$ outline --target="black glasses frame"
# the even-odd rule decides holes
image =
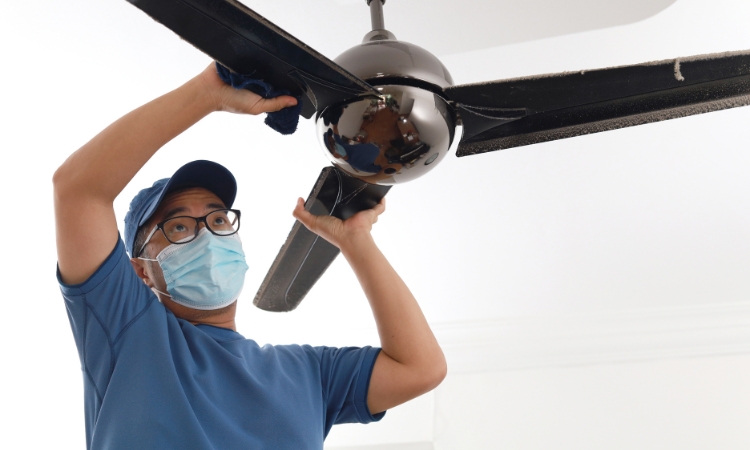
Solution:
[[[141,255],[146,246],[157,230],[161,230],[166,240],[173,244],[185,244],[191,242],[196,239],[199,229],[201,223],[205,224],[205,227],[213,234],[217,236],[230,236],[237,233],[239,231],[241,223],[241,211],[236,209],[227,209],[214,210],[201,217],[185,216],[174,216],[157,223],[154,228],[147,237],[144,243],[138,252],[137,257]],[[163,228],[166,223],[172,220],[180,218],[187,218],[194,219],[196,223],[192,239],[175,242],[170,240]],[[231,233],[225,234],[218,233],[212,229],[206,219],[210,215],[221,211],[231,212],[237,215],[237,229]]]

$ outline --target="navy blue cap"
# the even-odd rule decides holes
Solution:
[[[227,208],[231,208],[236,196],[237,187],[235,178],[230,171],[220,164],[205,160],[197,160],[184,165],[175,172],[172,177],[158,180],[151,187],[141,190],[132,200],[128,211],[125,217],[125,224],[124,237],[126,248],[131,257],[134,257],[134,246],[138,229],[150,219],[166,195],[176,190],[193,187],[202,187],[212,192],[224,203]]]

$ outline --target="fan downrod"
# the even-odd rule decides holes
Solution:
[[[375,0],[377,1],[370,0],[366,0],[369,7],[370,7],[372,28],[373,31],[378,30],[385,30],[384,21],[383,6],[386,0]]]
[[[397,40],[394,34],[385,29],[384,20],[383,5],[385,4],[385,0],[366,0],[367,3],[370,9],[372,31],[368,32],[363,39],[362,43],[385,40]]]

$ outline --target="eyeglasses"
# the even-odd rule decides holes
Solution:
[[[203,222],[207,229],[213,234],[219,236],[228,236],[237,233],[240,227],[240,211],[231,209],[222,209],[213,211],[202,217],[181,216],[173,217],[158,223],[150,233],[136,255],[140,255],[157,230],[161,230],[167,240],[173,244],[184,244],[192,241],[197,237],[199,225]]]

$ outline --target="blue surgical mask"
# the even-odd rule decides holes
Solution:
[[[245,274],[248,268],[239,236],[235,234],[228,236],[216,236],[203,227],[193,241],[183,244],[172,244],[163,249],[155,259],[139,258],[158,262],[163,272],[168,294],[157,290],[156,291],[168,296],[178,304],[200,310],[212,310],[222,308],[236,301],[243,287]]]

